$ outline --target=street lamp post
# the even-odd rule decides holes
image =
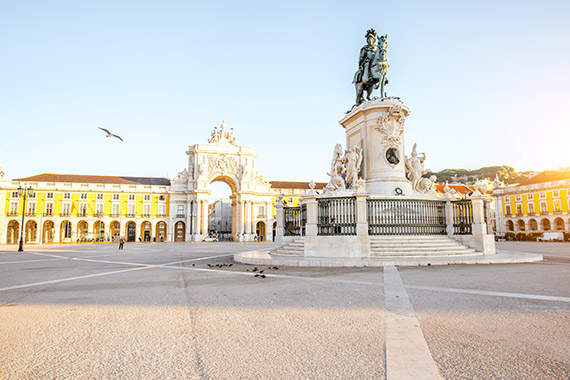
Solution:
[[[26,199],[29,194],[33,190],[31,186],[30,185],[27,189],[21,186],[19,186],[17,190],[19,196],[23,196],[22,218],[21,232],[20,235],[19,246],[18,250],[19,252],[23,252],[23,248],[24,240],[23,242],[24,232],[25,211],[26,205]]]

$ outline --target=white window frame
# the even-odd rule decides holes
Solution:
[[[129,203],[127,206],[127,215],[133,217],[136,215],[136,204],[134,203]]]
[[[128,196],[128,200],[130,201],[134,201],[136,200],[135,195],[136,194],[129,194]]]
[[[62,205],[62,216],[70,216],[71,212],[71,203],[69,202],[63,202]]]
[[[100,193],[96,195],[96,200],[104,200],[104,194]]]
[[[80,199],[83,200],[87,200],[88,198],[88,194],[86,193],[80,193]]]
[[[19,202],[17,201],[11,201],[10,203],[9,210],[10,214],[15,215],[13,214],[17,215],[18,213],[19,206]]]
[[[151,205],[149,204],[143,204],[143,216],[150,216],[151,210]]]
[[[151,196],[147,194],[145,194],[143,200],[145,201],[149,201],[151,200]]]
[[[79,203],[79,216],[83,216],[83,217],[87,216],[87,211],[88,209],[87,204],[86,202],[83,202]]]
[[[112,196],[112,199],[113,201],[120,200],[120,194],[116,193],[115,192]]]
[[[111,212],[112,216],[119,216],[120,214],[120,203],[112,203],[112,207]]]
[[[47,216],[53,216],[54,203],[52,202],[46,202],[45,205],[44,210],[44,214]]]

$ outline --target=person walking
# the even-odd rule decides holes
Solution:
[[[121,237],[119,241],[119,248],[117,249],[122,250],[123,250],[124,243],[125,241],[123,237]]]

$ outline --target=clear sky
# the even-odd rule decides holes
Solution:
[[[435,171],[447,168],[473,169],[493,165],[511,165],[517,170],[542,170],[570,166],[570,29],[568,1],[252,1],[0,1],[0,131],[0,160],[9,179],[45,173],[173,177],[187,165],[187,146],[207,142],[212,129],[224,120],[235,129],[238,144],[255,148],[258,154],[257,170],[269,180],[324,181],[335,143],[346,144],[343,130],[338,122],[354,103],[353,77],[366,30],[374,27],[379,34],[388,34],[388,95],[400,97],[411,110],[405,126],[406,155],[416,141],[420,152],[427,152],[426,166]],[[99,125],[123,136],[124,142],[104,137]]]

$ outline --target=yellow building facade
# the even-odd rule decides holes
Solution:
[[[560,171],[545,171],[516,186],[495,189],[493,193],[496,203],[497,233],[513,232],[536,232],[555,231],[570,232],[570,170],[562,170]]]
[[[169,210],[168,188],[171,182],[165,178],[148,178],[46,174],[0,182],[0,196],[3,201],[0,204],[0,243],[15,244],[19,241],[22,228],[22,214],[24,218],[24,242],[31,243],[110,242],[123,237],[130,241],[165,241],[167,234],[167,221]],[[25,193],[25,209],[24,206],[24,195],[17,189],[31,189]]]

